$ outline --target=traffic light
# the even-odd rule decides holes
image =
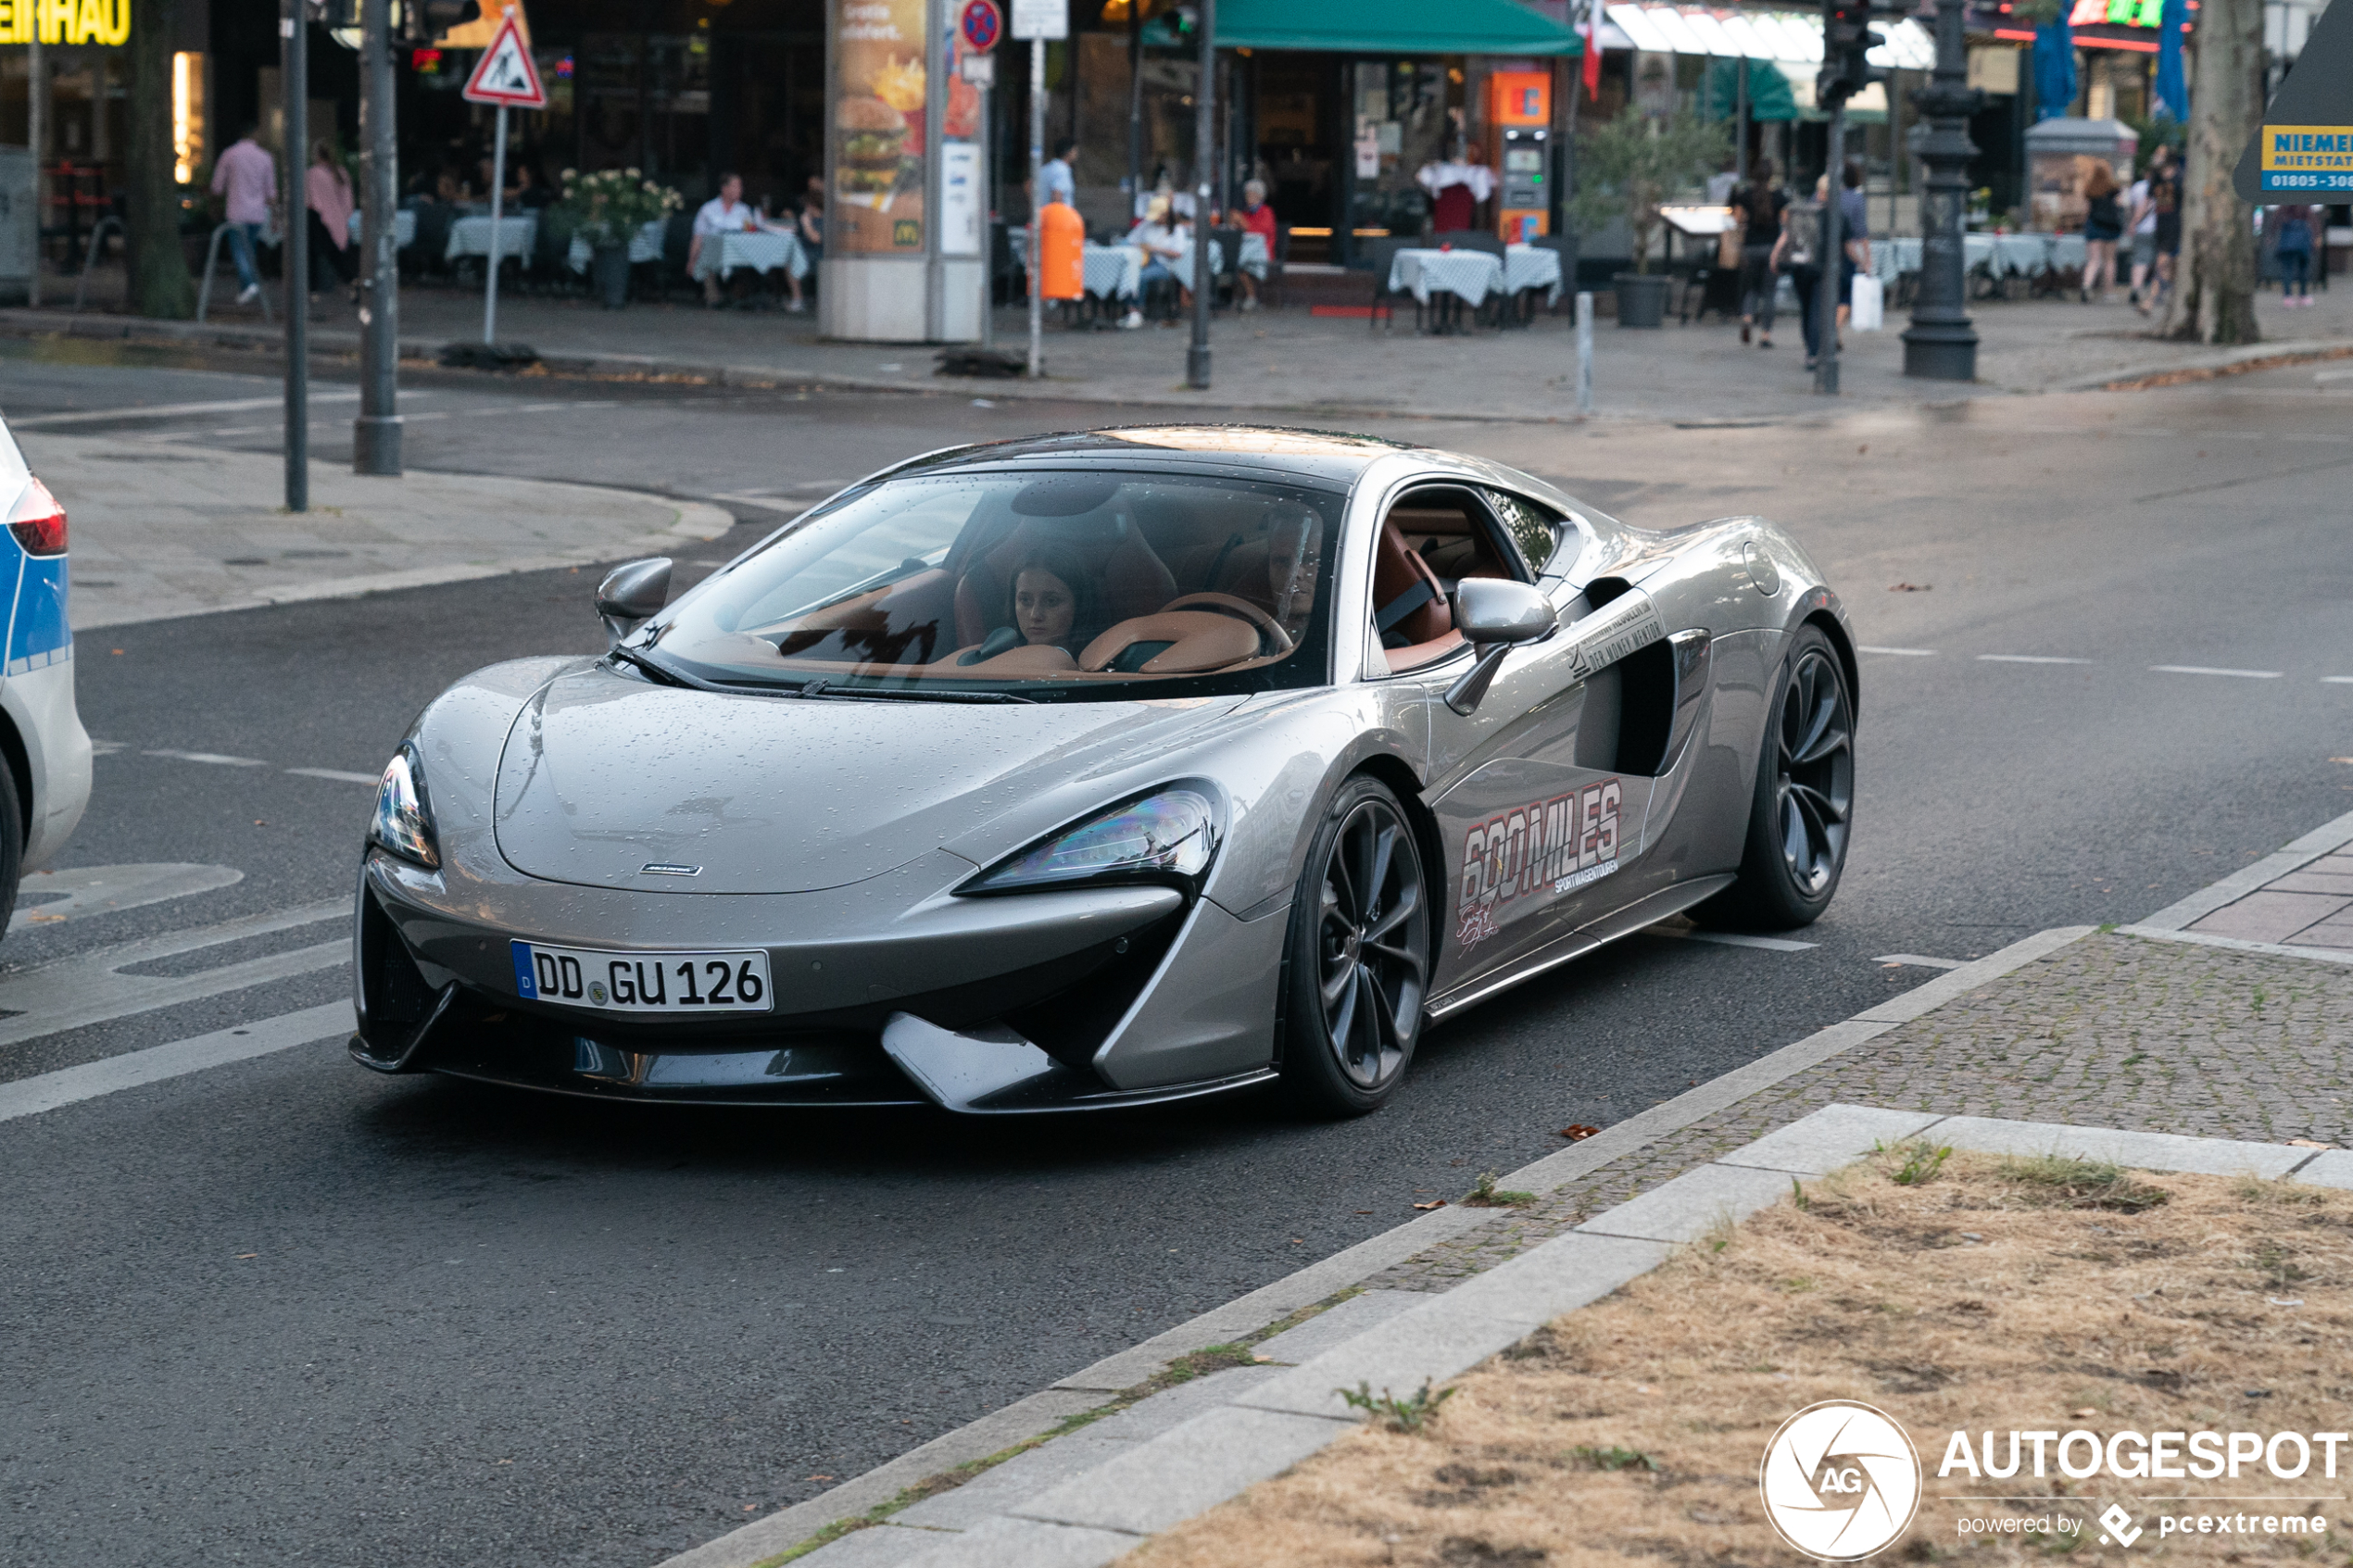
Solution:
[[[478,0],[395,0],[396,28],[401,37],[413,44],[429,45],[455,28],[477,20],[483,13]]]
[[[1823,0],[1823,63],[1817,81],[1818,105],[1826,108],[1841,105],[1870,82],[1886,80],[1887,70],[1869,64],[1868,52],[1886,43],[1885,34],[1869,26],[1871,8],[1867,0]]]

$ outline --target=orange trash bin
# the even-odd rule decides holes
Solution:
[[[1084,224],[1074,207],[1059,201],[1043,206],[1038,214],[1040,261],[1040,297],[1057,300],[1076,300],[1084,295],[1083,268]]]

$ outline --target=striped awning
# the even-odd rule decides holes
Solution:
[[[1649,4],[1608,4],[1604,15],[1633,49],[1648,52],[1769,60],[1793,65],[1818,65],[1823,57],[1819,13],[1751,10]],[[1934,41],[1928,29],[1909,18],[1880,24],[1888,40],[1868,56],[1874,67],[1926,71],[1934,66]]]

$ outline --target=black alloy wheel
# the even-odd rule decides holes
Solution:
[[[1392,794],[1375,780],[1359,776],[1342,787],[1316,836],[1302,875],[1293,919],[1284,1076],[1296,1097],[1319,1113],[1360,1115],[1380,1106],[1401,1083],[1417,1040],[1428,977],[1430,917],[1420,857],[1412,829]]]
[[[1742,929],[1783,930],[1810,923],[1826,911],[1840,880],[1849,843],[1854,805],[1855,749],[1854,707],[1845,670],[1824,632],[1809,624],[1799,631],[1767,722],[1742,866],[1735,884],[1691,912],[1704,923]]]

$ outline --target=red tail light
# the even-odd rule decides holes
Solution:
[[[68,521],[65,510],[41,481],[31,478],[8,517],[8,530],[27,554],[37,557],[63,556],[68,550]]]

